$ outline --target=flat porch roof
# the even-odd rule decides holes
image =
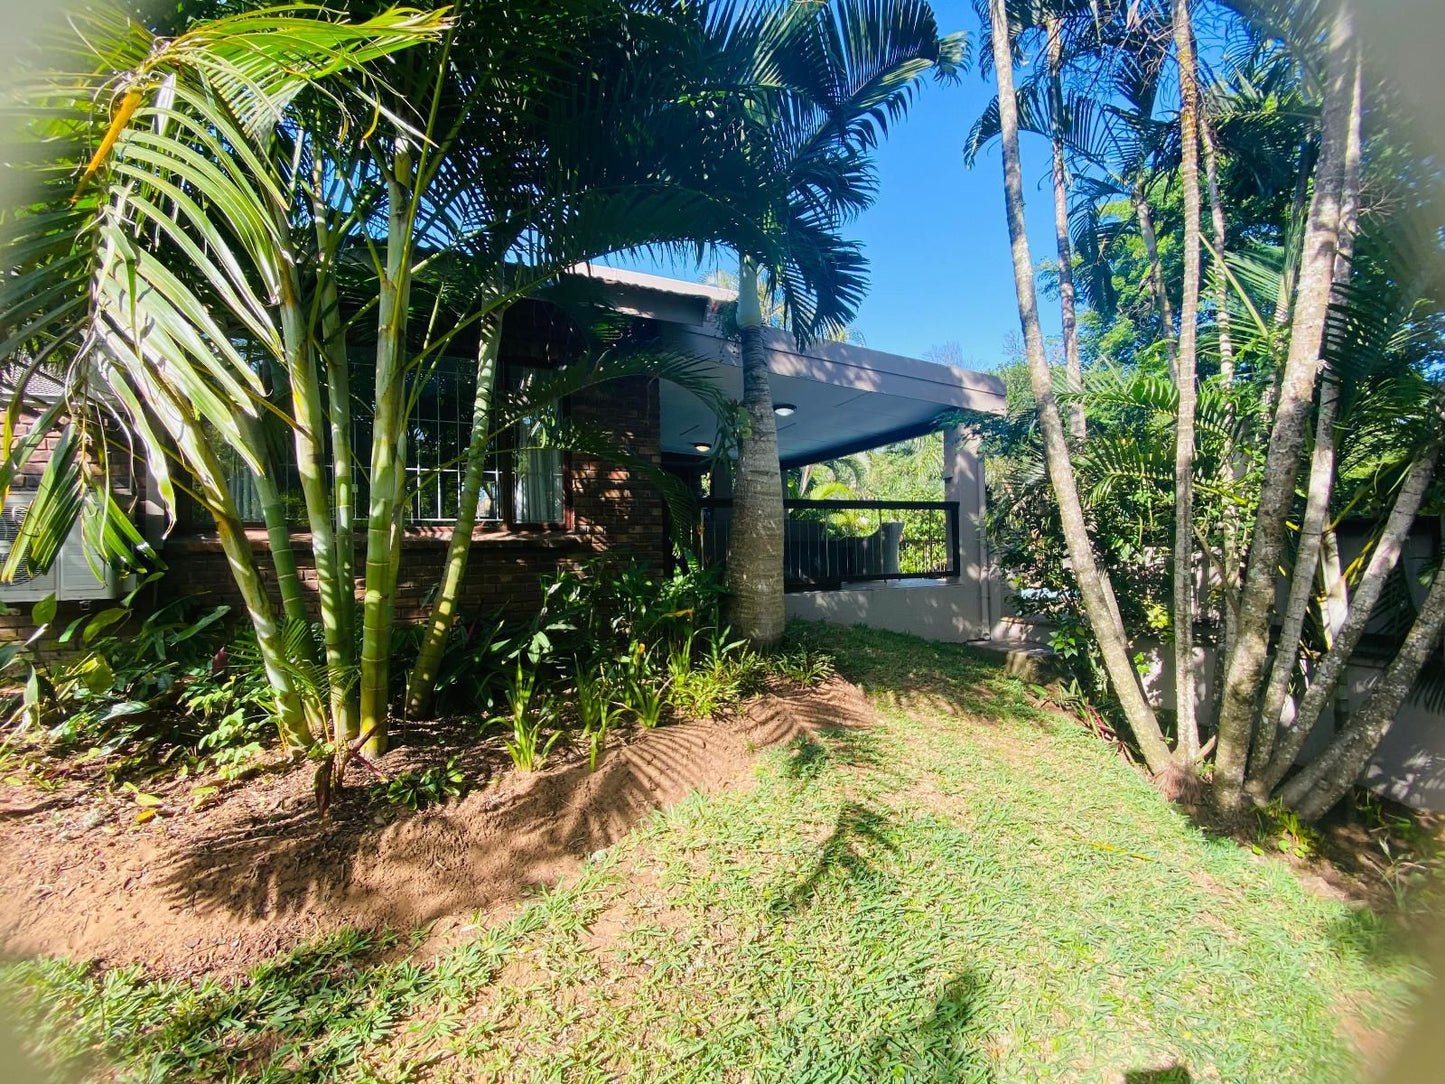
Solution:
[[[801,351],[789,333],[768,327],[764,332],[774,402],[793,404],[795,413],[778,419],[779,452],[783,467],[804,465],[903,440],[935,429],[939,415],[962,408],[1001,415],[1005,409],[1005,388],[997,376],[843,343],[818,342]],[[675,345],[711,363],[715,379],[730,398],[741,399],[742,377],[738,345],[726,335],[718,319],[721,308],[737,299],[734,291],[597,265],[583,265],[575,272],[606,283],[610,300],[621,311],[657,320]],[[718,425],[710,409],[693,394],[664,381],[660,390],[662,450],[666,455],[695,456],[695,443],[713,443]]]

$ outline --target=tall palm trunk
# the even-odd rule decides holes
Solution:
[[[776,427],[763,342],[756,265],[745,256],[740,263],[738,313],[743,376],[743,401],[746,429],[739,442],[738,467],[727,556],[728,618],[734,631],[760,646],[771,645],[781,639],[785,622],[783,571],[785,519]]]
[[[1399,652],[1370,692],[1365,704],[1330,744],[1324,753],[1288,783],[1281,793],[1281,799],[1307,821],[1315,821],[1339,801],[1360,776],[1398,712],[1429,655],[1440,640],[1445,623],[1445,570],[1437,570],[1424,602]]]
[[[1338,385],[1330,380],[1322,388],[1307,493],[1306,507],[1301,523],[1296,558],[1291,574],[1290,592],[1284,613],[1277,651],[1274,655],[1251,760],[1251,774],[1257,784],[1270,764],[1279,730],[1284,724],[1284,712],[1288,689],[1298,658],[1304,626],[1314,594],[1315,578],[1332,487],[1335,456],[1334,429],[1338,406]],[[1255,798],[1267,798],[1268,788],[1254,786]]]
[[[1261,774],[1260,789],[1264,794],[1278,784],[1291,767],[1335,690],[1368,623],[1390,575],[1398,563],[1404,544],[1434,475],[1438,445],[1432,444],[1413,464],[1397,496],[1386,524],[1351,600],[1348,615],[1339,633],[1317,666],[1292,724],[1284,729],[1271,761]]]
[[[1059,289],[1067,388],[1075,396],[1082,394],[1083,384],[1076,314],[1076,292],[1072,271],[1072,253],[1069,232],[1068,199],[1068,179],[1063,120],[1064,100],[1062,90],[1063,47],[1061,22],[1057,16],[1048,16],[1046,22],[1048,60],[1055,234],[1059,268]],[[1076,446],[1083,446],[1087,433],[1085,407],[1076,397],[1069,403],[1069,431]]]
[[[1227,239],[1226,221],[1219,184],[1217,154],[1209,118],[1204,110],[1199,111],[1199,130],[1210,202],[1211,231],[1216,259],[1221,265],[1225,258]],[[1234,360],[1231,319],[1228,307],[1228,283],[1222,271],[1215,276],[1214,289],[1215,321],[1220,359],[1220,374],[1226,384],[1232,384],[1234,377]]]
[[[379,293],[374,432],[371,456],[360,681],[359,728],[367,736],[367,752],[377,756],[387,748],[390,636],[399,514],[404,480],[405,359],[410,247],[410,217],[408,204],[411,178],[411,157],[403,139],[397,138],[389,181],[389,212],[385,262]]]
[[[1214,780],[1214,802],[1221,813],[1232,817],[1239,810],[1268,646],[1269,626],[1287,517],[1293,500],[1305,430],[1311,407],[1327,310],[1330,298],[1340,225],[1345,153],[1349,130],[1362,106],[1352,78],[1355,47],[1352,11],[1347,1],[1338,7],[1331,24],[1321,152],[1302,256],[1290,341],[1269,442],[1240,609],[1238,635],[1226,669]]]
[[[281,277],[281,317],[291,400],[291,428],[298,477],[310,529],[328,681],[328,702],[334,706],[344,706],[347,696],[346,674],[350,647],[342,614],[352,606],[352,586],[341,583],[337,568],[332,493],[324,463],[324,448],[328,429],[313,346],[305,327],[298,279],[295,267],[283,267]],[[345,719],[333,718],[333,729],[338,736],[349,736]]]
[[[1178,400],[1176,419],[1174,560],[1173,565],[1173,614],[1177,728],[1176,754],[1182,763],[1192,764],[1198,757],[1199,737],[1195,705],[1194,598],[1193,477],[1197,391],[1195,374],[1200,267],[1200,226],[1201,206],[1198,169],[1198,92],[1188,0],[1173,0],[1172,15],[1179,70],[1181,105],[1179,118],[1182,150],[1180,175],[1184,204],[1183,281],[1176,372]]]
[[[305,622],[309,620],[291,541],[284,502],[274,477],[273,468],[252,476],[266,529],[270,554],[285,617],[289,621]],[[258,434],[252,447],[262,447]]]
[[[339,299],[332,270],[335,249],[331,241],[326,208],[320,198],[322,177],[315,177],[313,191],[318,194],[313,215],[320,256],[319,276],[321,349],[325,366],[327,419],[330,432],[334,561],[336,637],[342,668],[329,674],[333,735],[338,742],[352,741],[360,734],[354,693],[356,653],[355,621],[356,601],[354,519],[355,501],[350,392],[350,364],[341,317]]]
[[[1227,279],[1223,271],[1227,248],[1226,222],[1219,183],[1217,155],[1207,111],[1200,109],[1199,126],[1210,204],[1214,257],[1219,266],[1214,285],[1215,325],[1217,329],[1221,379],[1226,386],[1234,384],[1235,368]],[[1238,599],[1241,570],[1239,547],[1240,525],[1238,508],[1231,502],[1226,502],[1221,515],[1221,551],[1219,564],[1222,604],[1223,641],[1215,668],[1221,668],[1231,652],[1237,631]],[[1242,470],[1232,437],[1220,456],[1219,481],[1226,486],[1236,482]],[[1228,408],[1225,429],[1232,433],[1235,415],[1231,404]]]
[[[1146,192],[1141,184],[1135,187],[1132,199],[1146,253],[1151,288],[1161,328],[1161,336],[1164,343],[1171,376],[1177,377],[1177,346],[1175,336],[1173,311],[1164,280],[1158,250],[1156,234]]]
[[[1030,375],[1052,484],[1057,498],[1072,567],[1108,673],[1132,731],[1151,771],[1162,772],[1171,764],[1171,756],[1132,664],[1123,627],[1110,581],[1096,564],[1071,463],[1061,415],[1055,399],[1039,319],[1026,231],[1018,137],[1018,116],[1005,0],[989,0],[992,41],[999,95],[999,111],[1007,217],[1021,326],[1024,335]]]
[[[492,400],[499,354],[503,313],[499,311],[494,318],[483,325],[479,350],[471,434],[466,452],[465,467],[458,511],[446,555],[442,580],[425,632],[419,655],[409,678],[407,692],[407,715],[413,717],[426,717],[431,711],[438,671],[456,614],[457,601],[468,562],[480,493],[485,477]]]
[[[1335,380],[1327,380],[1321,389],[1307,490],[1307,499],[1278,648],[1274,656],[1250,765],[1252,796],[1258,801],[1268,801],[1268,786],[1262,781],[1273,760],[1273,747],[1282,727],[1288,687],[1298,659],[1304,626],[1322,553],[1326,548],[1337,566],[1339,552],[1332,533],[1327,531],[1328,506],[1334,483],[1335,455],[1334,430],[1339,408],[1340,388]],[[1342,173],[1341,220],[1334,266],[1334,282],[1337,287],[1350,281],[1358,219],[1362,137],[1359,115],[1354,116],[1348,132]],[[1332,645],[1346,615],[1327,616],[1328,644]],[[1360,94],[1360,58],[1356,55],[1353,96]],[[1343,574],[1338,575],[1338,590],[1344,591]],[[1323,545],[1328,532],[1330,546]]]
[[[179,454],[199,483],[201,500],[214,519],[219,542],[255,634],[262,663],[273,694],[280,734],[287,745],[304,751],[315,742],[307,721],[306,709],[292,679],[272,605],[256,565],[254,555],[225,478],[225,472],[186,404],[178,401],[163,381],[153,382],[171,401],[158,411]]]

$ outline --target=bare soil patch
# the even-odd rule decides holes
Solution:
[[[594,773],[581,755],[555,754],[544,771],[528,774],[507,767],[493,741],[463,744],[443,726],[415,728],[379,764],[388,775],[440,762],[459,751],[472,789],[461,800],[414,813],[371,796],[372,775],[354,764],[348,771],[347,791],[324,818],[315,814],[312,765],[276,764],[250,780],[232,785],[209,808],[188,809],[191,781],[155,791],[165,802],[161,814],[138,824],[134,797],[61,775],[55,790],[13,785],[0,794],[0,939],[9,953],[61,954],[113,964],[140,962],[163,974],[234,973],[308,938],[345,926],[406,928],[502,906],[573,871],[583,857],[618,840],[646,815],[689,794],[747,785],[754,750],[820,730],[871,725],[872,712],[859,689],[836,677],[815,689],[777,688],[724,719],[685,722],[627,735],[606,749]]]

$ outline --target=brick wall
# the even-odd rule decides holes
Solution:
[[[666,514],[663,501],[649,481],[625,467],[575,455],[570,462],[570,488],[573,525],[568,531],[507,532],[478,528],[458,602],[463,612],[496,608],[522,612],[540,601],[540,577],[561,568],[573,568],[602,551],[635,557],[661,566],[667,559]],[[657,382],[634,376],[576,396],[570,406],[573,419],[606,427],[633,454],[660,465],[659,408]],[[201,533],[168,539],[162,551],[170,569],[158,587],[159,602],[185,596],[240,604],[229,570],[215,537]],[[410,528],[403,544],[396,601],[396,618],[403,622],[425,619],[440,579],[450,531],[444,528]],[[314,591],[317,582],[307,539],[303,534],[295,539],[298,568],[304,585]],[[265,531],[249,531],[258,552],[258,564],[279,606],[265,544]],[[357,534],[358,572],[364,558],[365,534]]]

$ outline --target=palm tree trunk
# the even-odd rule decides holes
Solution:
[[[407,696],[407,716],[424,719],[431,712],[437,674],[456,614],[457,599],[467,566],[481,489],[485,476],[489,439],[490,409],[498,361],[503,313],[499,311],[481,330],[472,425],[457,516],[445,559],[443,577],[426,629],[418,657],[408,681]]]
[[[1334,692],[1365,629],[1389,576],[1397,564],[1405,539],[1413,525],[1420,506],[1433,478],[1438,445],[1431,445],[1412,465],[1351,601],[1348,616],[1338,635],[1316,667],[1295,719],[1282,733],[1273,758],[1260,776],[1260,791],[1267,793],[1274,788],[1289,770]]]
[[[285,650],[270,600],[259,574],[252,550],[226,481],[224,471],[193,417],[162,380],[152,384],[161,397],[170,398],[169,408],[158,411],[182,459],[198,481],[203,503],[214,519],[221,547],[257,638],[258,650],[274,697],[279,731],[285,745],[305,750],[315,742],[307,722],[307,711],[293,683],[285,658]]]
[[[1198,168],[1198,92],[1188,0],[1173,0],[1172,16],[1179,71],[1181,101],[1180,122],[1182,153],[1180,174],[1184,206],[1183,281],[1177,363],[1178,410],[1176,416],[1175,495],[1175,528],[1173,574],[1173,611],[1177,728],[1176,756],[1186,765],[1198,759],[1199,737],[1195,703],[1194,602],[1193,474],[1195,437],[1197,320],[1200,278],[1200,230],[1201,208]]]
[[[1146,253],[1151,287],[1161,327],[1160,332],[1165,348],[1171,376],[1177,378],[1177,350],[1172,307],[1164,281],[1152,216],[1144,189],[1141,184],[1135,188],[1132,199]]]
[[[1205,166],[1206,180],[1210,198],[1211,226],[1216,259],[1222,264],[1225,258],[1227,233],[1225,216],[1219,184],[1217,156],[1213,135],[1207,114],[1201,110],[1199,117],[1199,130]],[[1231,321],[1228,305],[1228,282],[1222,270],[1215,277],[1215,325],[1218,332],[1221,376],[1226,384],[1232,384],[1234,377],[1234,362]]]
[[[1076,291],[1072,273],[1072,258],[1068,212],[1068,178],[1063,123],[1064,102],[1061,83],[1062,63],[1062,32],[1058,16],[1048,16],[1046,20],[1048,58],[1055,232],[1059,269],[1059,289],[1067,387],[1075,397],[1069,404],[1069,430],[1076,447],[1082,447],[1088,434],[1084,404],[1077,398],[1083,391],[1082,373],[1076,315]]]
[[[1334,428],[1338,412],[1340,390],[1336,381],[1328,380],[1321,388],[1305,513],[1301,523],[1300,540],[1278,647],[1275,653],[1251,761],[1251,792],[1256,801],[1268,802],[1268,789],[1260,778],[1272,761],[1274,743],[1284,724],[1283,715],[1289,682],[1298,659],[1300,644],[1322,552],[1335,466]],[[1342,174],[1341,221],[1334,267],[1334,285],[1349,283],[1358,220],[1361,135],[1360,124],[1352,122],[1347,138]],[[1332,645],[1346,616],[1343,612],[1327,617],[1328,643]],[[1338,566],[1338,550],[1333,533],[1329,531],[1329,548],[1340,591],[1346,588]],[[1353,95],[1358,93],[1362,73],[1357,55]]]
[[[1213,794],[1219,813],[1233,817],[1239,810],[1268,648],[1268,634],[1287,516],[1293,501],[1307,419],[1311,409],[1325,321],[1330,299],[1341,219],[1344,161],[1349,130],[1363,106],[1352,79],[1355,47],[1352,10],[1347,2],[1338,6],[1331,26],[1321,154],[1303,250],[1290,342],[1267,452],[1241,603],[1237,638],[1227,667],[1219,726]]]
[[[268,470],[252,476],[262,510],[272,563],[276,574],[278,591],[286,620],[292,622],[309,622],[301,586],[283,500],[274,479],[273,472]]]
[[[998,84],[1000,125],[1007,216],[1021,326],[1024,335],[1030,375],[1052,484],[1057,498],[1073,571],[1109,676],[1135,738],[1151,771],[1161,773],[1171,764],[1171,756],[1130,659],[1127,642],[1110,581],[1096,563],[1074,477],[1061,415],[1055,398],[1039,320],[1031,260],[1026,234],[1018,135],[1018,119],[1005,0],[989,0],[992,46]]]
[[[321,265],[318,270],[320,301],[321,353],[325,365],[327,418],[330,438],[334,561],[336,638],[342,669],[330,673],[330,707],[334,737],[340,742],[354,741],[359,734],[357,706],[353,693],[356,659],[356,606],[354,508],[356,502],[350,402],[350,363],[332,266],[335,252],[329,233],[326,208],[318,196],[313,213]],[[321,192],[321,177],[314,180],[314,192]]]
[[[785,623],[783,571],[785,520],[776,427],[762,335],[756,264],[745,256],[740,262],[738,312],[743,375],[743,401],[746,429],[739,441],[738,466],[726,568],[728,619],[734,631],[760,647],[780,641]]]
[[[1335,454],[1334,428],[1338,404],[1338,385],[1329,380],[1322,389],[1304,514],[1278,646],[1274,655],[1251,760],[1252,790],[1257,798],[1267,799],[1268,789],[1258,783],[1271,761],[1278,732],[1284,724],[1283,715],[1289,684],[1297,662],[1305,622],[1314,593],[1315,577],[1333,480]]]
[[[389,662],[395,559],[399,550],[396,529],[404,481],[405,367],[408,268],[410,248],[407,196],[412,159],[403,139],[397,139],[389,182],[389,216],[385,263],[379,292],[375,406],[370,479],[360,675],[359,729],[369,735],[366,747],[369,755],[379,755],[386,750],[389,721]]]
[[[323,449],[328,427],[312,344],[305,330],[299,286],[294,268],[282,267],[281,282],[281,318],[291,399],[291,427],[298,475],[310,531],[328,679],[328,704],[345,707],[349,685],[345,679],[350,645],[340,616],[349,606],[352,593],[340,580],[337,570],[332,495],[327,483]],[[347,719],[332,718],[332,729],[338,737],[349,738]]]
[[[1339,801],[1360,776],[1398,712],[1445,627],[1445,570],[1437,570],[1422,606],[1402,646],[1381,679],[1371,689],[1365,704],[1318,758],[1281,789],[1280,798],[1305,821],[1315,821]]]

